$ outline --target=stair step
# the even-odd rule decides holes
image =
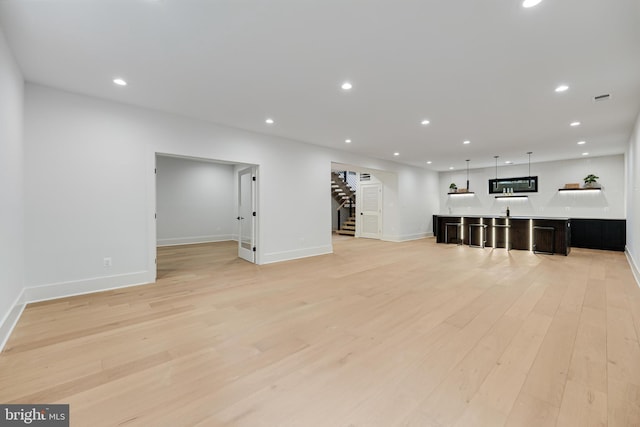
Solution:
[[[355,236],[355,231],[349,230],[338,230],[337,229],[336,234],[344,235],[348,235]]]

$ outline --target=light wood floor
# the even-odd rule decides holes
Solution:
[[[640,295],[623,253],[574,249],[568,257],[435,244],[433,238],[397,244],[364,239],[342,238],[334,240],[335,254],[258,267],[236,258],[235,244],[225,243],[159,249],[159,281],[155,284],[29,305],[0,358],[0,403],[70,403],[72,426],[385,426],[640,426]]]

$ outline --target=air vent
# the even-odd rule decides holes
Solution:
[[[604,94],[596,96],[593,98],[594,102],[600,102],[605,101],[610,99],[611,95],[609,94]]]
[[[371,177],[369,173],[361,173],[360,176],[360,181],[370,181]]]

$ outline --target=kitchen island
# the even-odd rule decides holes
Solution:
[[[496,248],[528,250],[538,253],[569,255],[571,246],[571,222],[569,218],[532,217],[477,215],[462,216],[458,215],[434,215],[434,233],[438,243],[454,243],[483,248],[487,247]]]

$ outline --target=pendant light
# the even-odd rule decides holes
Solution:
[[[466,160],[467,166],[467,177],[466,186],[468,192],[470,190],[469,185],[469,165],[470,159],[468,159]]]
[[[529,187],[530,189],[532,185],[531,172],[531,156],[532,152],[530,150],[528,153],[527,151],[528,157],[528,167],[529,171],[528,175],[529,181]]]
[[[497,192],[498,186],[498,160],[499,156],[497,155],[494,156],[495,162],[495,175],[494,188],[494,192]]]

